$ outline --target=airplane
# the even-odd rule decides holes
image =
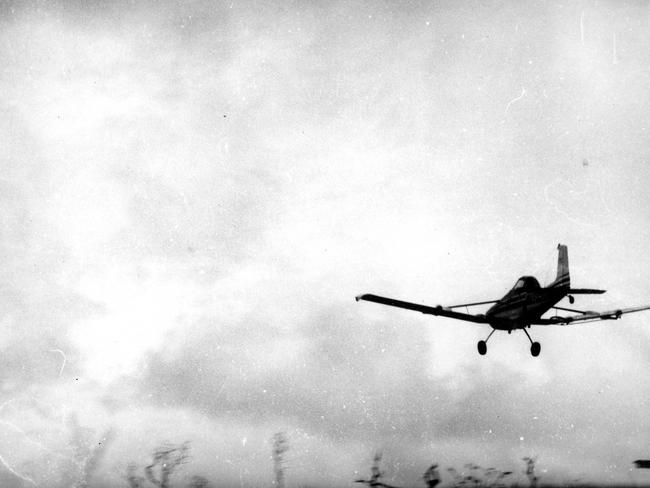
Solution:
[[[488,324],[492,329],[486,339],[478,342],[477,348],[480,355],[487,354],[487,342],[496,330],[511,332],[518,329],[523,330],[531,344],[530,351],[533,357],[539,356],[541,349],[540,343],[532,340],[526,329],[534,325],[568,325],[574,323],[586,323],[604,320],[618,320],[624,314],[650,309],[650,305],[602,312],[584,311],[556,306],[565,296],[572,305],[575,300],[574,295],[589,294],[603,294],[605,290],[582,288],[571,288],[567,245],[558,244],[558,259],[556,279],[546,287],[542,287],[534,276],[523,276],[518,279],[512,289],[501,299],[447,306],[428,306],[370,294],[364,294],[354,297],[356,301],[363,300],[420,312],[424,314],[439,316],[482,324]],[[482,305],[493,304],[485,314],[473,314],[458,312],[453,309]],[[551,309],[556,310],[556,315],[545,318],[541,316]],[[573,313],[577,315],[558,316],[557,311]]]

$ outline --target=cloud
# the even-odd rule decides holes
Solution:
[[[574,473],[573,462],[594,470],[608,458],[621,465],[643,441],[633,424],[618,417],[640,418],[647,358],[641,319],[630,319],[614,333],[596,328],[538,330],[545,351],[539,361],[530,360],[526,339],[515,334],[491,338],[489,357],[479,358],[473,347],[485,330],[353,302],[353,296],[365,290],[432,304],[496,298],[519,275],[554,262],[540,259],[559,241],[570,243],[577,276],[622,286],[611,301],[643,291],[644,235],[629,230],[643,228],[645,173],[639,158],[646,140],[642,131],[643,29],[633,22],[620,31],[620,63],[612,67],[602,39],[609,39],[608,8],[585,14],[584,47],[579,49],[579,17],[555,5],[490,11],[462,6],[417,5],[398,13],[389,4],[317,6],[147,3],[64,3],[5,5],[1,47],[6,70],[0,75],[3,155],[0,199],[3,300],[0,327],[3,403],[2,420],[11,423],[0,455],[32,476],[68,484],[72,471],[60,458],[48,474],[39,463],[71,447],[70,434],[86,427],[99,437],[112,425],[119,430],[94,482],[122,482],[118,472],[130,459],[141,465],[158,443],[192,441],[196,470],[234,483],[270,480],[269,437],[285,429],[291,442],[293,480],[345,483],[366,470],[371,454],[380,447],[395,483],[414,482],[431,458],[456,466],[473,461],[512,469],[534,450],[551,473]],[[622,438],[613,455],[607,425]],[[503,113],[524,85],[527,95]],[[77,412],[78,429],[63,420]],[[46,402],[57,415],[38,413]],[[29,439],[48,445],[37,449]]]

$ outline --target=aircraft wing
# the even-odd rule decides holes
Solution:
[[[543,318],[532,322],[532,325],[567,325],[573,323],[580,323],[593,322],[603,320],[615,320],[620,318],[624,314],[642,311],[650,309],[650,305],[643,306],[622,309],[618,309],[602,313],[589,311],[576,315],[568,316],[564,317],[556,316],[545,319]]]
[[[447,307],[443,307],[439,305],[434,307],[379,296],[371,294],[364,294],[355,297],[355,301],[363,300],[401,308],[420,312],[426,314],[448,317],[450,318],[478,323],[487,323],[486,317],[482,314],[475,315],[464,313],[456,312]]]

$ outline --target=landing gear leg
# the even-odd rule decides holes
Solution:
[[[528,333],[525,328],[521,329],[523,330],[531,343],[531,349],[530,347],[531,355],[534,357],[540,356],[539,355],[541,351],[541,346],[539,342],[535,342],[533,341]]]
[[[496,329],[493,329],[485,340],[478,341],[477,348],[480,355],[485,355],[487,351],[487,342]]]

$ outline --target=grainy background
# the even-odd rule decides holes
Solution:
[[[543,481],[643,481],[630,462],[650,455],[650,328],[647,315],[635,314],[613,323],[532,329],[543,353],[534,360],[524,334],[494,334],[487,357],[477,355],[475,343],[488,334],[487,328],[353,301],[357,293],[372,292],[433,305],[500,298],[520,275],[533,274],[546,283],[555,275],[557,242],[568,244],[573,285],[609,289],[602,297],[580,297],[575,306],[598,310],[650,303],[649,165],[650,7],[646,2],[240,2],[162,2],[2,2],[0,9],[0,290],[0,481],[3,487],[50,486],[125,486],[126,465],[145,466],[160,444],[191,441],[191,460],[174,473],[175,486],[198,474],[221,486],[268,486],[273,479],[270,438],[282,430],[290,443],[285,458],[287,486],[347,486],[368,472],[374,450],[383,450],[386,481],[399,486],[422,485],[421,474],[432,461],[462,470],[465,463],[518,471],[514,478],[524,483],[522,456],[538,455],[537,470]]]

